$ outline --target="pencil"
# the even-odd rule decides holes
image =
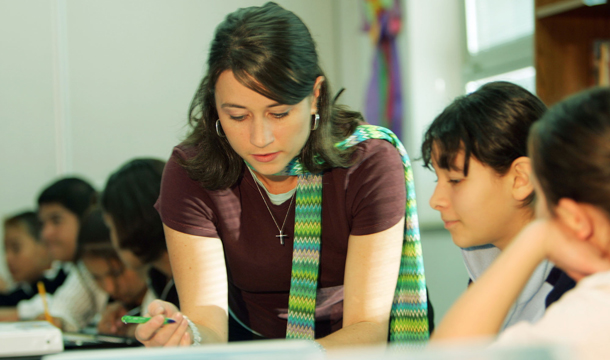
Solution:
[[[150,320],[152,318],[148,317],[133,316],[129,316],[125,315],[127,316],[123,316],[121,320],[126,324],[130,323],[133,324],[141,324],[146,322]],[[175,323],[175,320],[167,318],[166,318],[164,322],[164,324],[171,324]]]
[[[38,290],[39,293],[43,303],[44,309],[44,314],[46,321],[47,321],[54,325],[54,321],[49,312],[46,294],[46,290],[43,282],[40,280],[37,284]]]

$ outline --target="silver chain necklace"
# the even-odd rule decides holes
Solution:
[[[256,176],[251,170],[251,174],[253,177],[254,182],[268,210],[268,211],[272,218],[280,234],[275,236],[280,239],[280,245],[284,245],[284,237],[288,237],[288,235],[283,234],[283,229],[289,213],[290,213],[290,209],[296,194],[296,191],[291,198],[291,201],[288,208],[284,221],[281,228],[280,228],[267,203],[263,195],[257,180],[255,177]]]

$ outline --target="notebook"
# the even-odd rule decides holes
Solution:
[[[62,352],[64,348],[63,345],[62,334],[60,330],[46,321],[27,321],[25,322],[14,322],[0,323],[0,357],[19,356],[31,356],[51,354]]]

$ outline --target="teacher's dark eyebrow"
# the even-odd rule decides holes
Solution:
[[[221,108],[230,108],[247,109],[244,106],[230,103],[223,103],[221,106]],[[269,108],[285,105],[286,104],[274,103],[266,107]]]

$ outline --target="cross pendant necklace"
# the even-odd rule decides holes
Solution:
[[[287,237],[289,236],[284,234],[283,235],[282,229],[278,230],[280,231],[279,235],[275,235],[280,239],[280,244],[283,245],[284,245],[284,239],[282,238]]]
[[[269,206],[266,201],[263,195],[257,180],[256,175],[252,171],[252,170],[248,168],[250,171],[253,178],[255,184],[265,204],[271,217],[279,232],[279,234],[274,237],[279,238],[281,246],[285,244],[284,239],[287,235],[283,233],[283,229],[295,197],[296,197],[296,191],[291,198],[291,201],[288,208],[286,215],[281,228],[280,228],[271,211]]]

